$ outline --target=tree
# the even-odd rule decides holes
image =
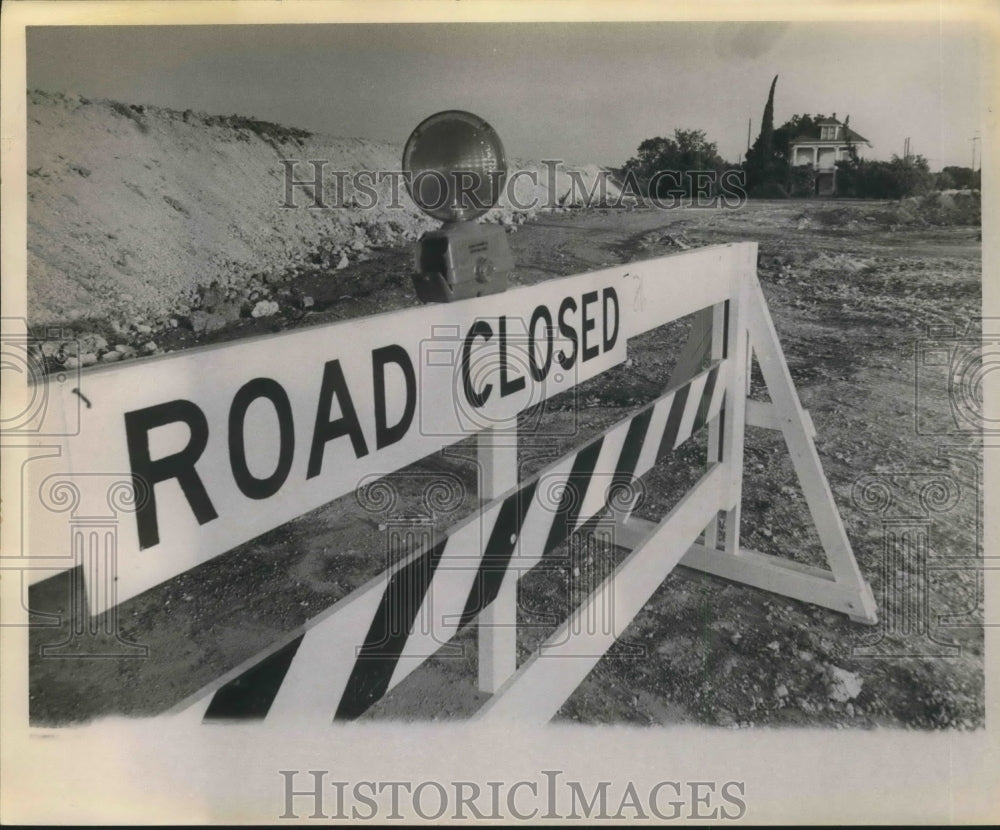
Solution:
[[[916,155],[904,158],[894,155],[890,161],[868,161],[861,159],[837,162],[838,193],[842,195],[865,198],[897,199],[928,192],[933,186],[934,178],[929,171],[929,166],[924,156]]]
[[[687,196],[692,196],[699,184],[691,174],[695,171],[713,171],[718,173],[725,169],[725,163],[718,154],[716,143],[708,141],[704,131],[695,129],[675,129],[672,138],[656,137],[645,140],[639,145],[636,156],[629,159],[621,170],[624,175],[631,173],[640,184],[644,195],[665,198],[682,191]],[[650,192],[651,185],[654,192]]]
[[[771,83],[761,122],[761,130],[754,144],[747,154],[746,167],[748,185],[753,189],[762,187],[776,178],[776,161],[774,157],[774,136],[773,119],[774,97],[778,77],[776,74]]]
[[[980,186],[980,175],[979,171],[973,171],[971,167],[953,166],[947,166],[943,168],[941,175],[947,175],[951,182],[952,187],[963,189],[978,189]]]

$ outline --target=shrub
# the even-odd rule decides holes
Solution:
[[[815,192],[815,172],[811,165],[800,165],[791,168],[789,172],[789,191],[792,196],[812,196]]]
[[[837,162],[837,187],[838,195],[866,198],[897,199],[926,193],[933,189],[934,177],[930,173],[926,159],[919,155],[902,159],[894,155],[890,162],[878,161],[854,160]]]
[[[311,138],[313,134],[309,131],[260,120],[251,117],[236,115],[228,116],[210,116],[205,119],[206,125],[227,127],[237,131],[244,130],[249,132],[278,149],[277,145],[293,142],[299,144],[305,139]]]
[[[143,109],[129,106],[119,102],[113,101],[109,101],[109,105],[113,112],[132,121],[142,133],[148,133],[148,127],[143,118]]]

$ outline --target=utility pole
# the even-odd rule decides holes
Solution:
[[[751,145],[751,131],[752,117],[748,118],[748,122],[747,145],[747,153],[749,153]]]
[[[972,171],[975,172],[976,148],[976,142],[980,140],[980,137],[977,135],[970,139],[970,141],[972,144]]]

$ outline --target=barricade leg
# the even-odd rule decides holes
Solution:
[[[725,512],[725,526],[724,549],[727,554],[739,555],[745,432],[746,404],[750,373],[750,353],[747,326],[747,300],[750,280],[756,267],[756,253],[753,249],[746,253],[747,260],[734,274],[730,300],[726,303],[724,352],[731,361],[732,367],[721,418],[719,459],[725,464],[728,471],[730,487]]]
[[[728,310],[728,303],[719,303],[711,309],[711,341],[709,351],[712,362],[726,357],[726,326]],[[711,420],[708,424],[707,463],[711,464],[722,460],[721,449],[721,416]],[[717,513],[705,530],[703,538],[705,546],[713,549],[718,547],[719,539],[719,524],[720,514]]]
[[[493,693],[515,672],[516,663],[517,573],[512,570],[507,572],[497,597],[478,616],[478,684],[481,691]],[[477,450],[481,484],[479,496],[485,501],[491,501],[516,485],[518,480],[517,459],[517,425],[516,420],[509,426],[498,426],[480,432],[477,438]]]
[[[731,475],[724,553],[706,543],[693,545],[680,564],[722,577],[845,613],[854,621],[875,624],[878,616],[872,591],[860,572],[815,448],[811,421],[799,401],[755,272],[748,267],[745,271],[738,301],[730,306],[729,333],[733,370],[724,413],[722,453]],[[781,558],[741,548],[739,531],[744,429],[748,412],[753,413],[752,425],[781,430],[830,569],[808,566]],[[751,355],[756,354],[772,403],[753,402],[748,406],[746,393]]]

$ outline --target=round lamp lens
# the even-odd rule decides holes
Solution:
[[[486,121],[471,113],[457,110],[450,110],[435,114],[424,120],[411,134],[404,148],[402,169],[410,175],[406,182],[411,198],[427,214],[443,222],[467,221],[475,219],[489,211],[499,199],[507,169],[504,150],[498,134]]]

